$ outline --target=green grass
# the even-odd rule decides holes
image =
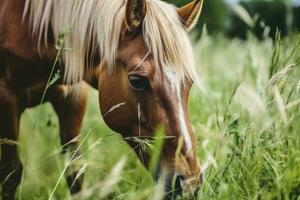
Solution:
[[[197,140],[198,154],[205,171],[205,181],[198,199],[300,199],[300,86],[300,76],[298,65],[300,54],[300,38],[296,36],[291,36],[275,43],[270,40],[259,41],[251,37],[248,41],[229,40],[221,36],[211,37],[204,35],[201,40],[195,43],[195,55],[199,72],[205,83],[207,94],[201,93],[197,88],[193,88],[190,98],[190,115]],[[81,137],[82,145],[80,149],[84,156],[72,164],[85,171],[85,178],[83,192],[86,199],[99,199],[100,194],[106,199],[154,199],[153,194],[160,194],[160,188],[153,183],[150,175],[141,165],[133,152],[124,142],[120,136],[109,129],[100,117],[97,92],[91,89]],[[53,199],[70,199],[65,179],[59,179],[70,157],[60,155],[60,147],[57,118],[49,104],[44,104],[40,110],[36,108],[28,110],[23,114],[21,122],[20,145],[21,158],[24,164],[24,176],[17,195],[18,199],[48,199],[53,192]],[[111,188],[110,194],[105,194],[104,187]],[[40,112],[36,127],[34,128],[37,112]],[[54,192],[57,182],[58,186]]]

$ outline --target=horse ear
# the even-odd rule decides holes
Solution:
[[[203,4],[203,0],[195,0],[190,3],[182,7],[177,9],[177,12],[179,16],[181,21],[188,31],[189,31],[195,26],[198,19],[201,13]]]
[[[142,23],[147,11],[146,0],[127,0],[125,18],[125,20],[127,31],[132,32],[136,30]]]

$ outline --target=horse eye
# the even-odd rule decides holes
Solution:
[[[133,75],[129,75],[128,78],[130,84],[133,89],[141,92],[142,91],[146,91],[150,89],[150,83],[148,78],[144,76]]]

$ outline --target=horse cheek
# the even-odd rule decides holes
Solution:
[[[104,122],[113,130],[124,135],[128,134],[132,129],[133,125],[136,120],[134,114],[136,109],[134,105],[134,95],[128,86],[127,75],[125,70],[120,69],[120,70],[115,71],[113,75],[109,75],[108,72],[102,72],[100,76],[98,90],[99,88],[99,99],[100,109]]]

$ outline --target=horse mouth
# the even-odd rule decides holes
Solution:
[[[165,186],[165,195],[164,199],[167,200],[173,200],[177,198],[177,197],[191,199],[197,199],[200,189],[200,182],[198,185],[198,183],[194,185],[189,185],[187,179],[186,181],[184,176],[179,174],[179,175],[174,176],[171,178],[167,178],[167,180]]]

